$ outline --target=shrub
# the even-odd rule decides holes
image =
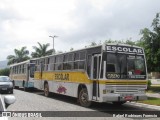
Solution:
[[[149,90],[151,87],[151,83],[152,85],[151,80],[148,80],[147,86],[147,90]]]

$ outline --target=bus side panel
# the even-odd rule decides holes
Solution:
[[[69,96],[76,97],[76,94],[75,94],[78,87],[78,84],[77,83],[65,82],[58,81],[54,81],[53,84],[53,92],[60,94],[66,95]]]
[[[43,86],[42,85],[41,73],[39,72],[35,72],[34,75],[34,81],[33,79],[34,83],[34,87],[38,89],[42,90]]]
[[[14,80],[15,86],[23,87],[23,81],[26,81],[27,77],[26,74],[12,74],[11,79]]]
[[[35,75],[34,86],[38,89],[44,89],[44,81],[48,81],[47,82],[49,85],[49,91],[52,92],[56,93],[70,96],[75,97],[79,96],[78,95],[78,87],[81,83],[82,84],[86,86],[88,91],[90,101],[92,98],[92,89],[91,80],[88,79],[86,73],[84,72],[74,72],[68,71],[70,72],[43,72],[42,78],[43,80],[40,79],[40,72],[36,72]]]

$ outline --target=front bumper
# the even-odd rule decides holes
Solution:
[[[1,92],[6,91],[13,91],[13,87],[0,87],[0,90]]]
[[[147,95],[143,94],[115,94],[112,93],[108,94],[104,96],[103,95],[102,101],[105,102],[113,102],[118,101],[116,102],[120,101],[118,102],[123,101],[136,101],[143,100],[147,100]]]

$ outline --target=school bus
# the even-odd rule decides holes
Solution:
[[[13,86],[16,87],[21,87],[25,89],[23,90],[26,90],[30,88],[34,88],[34,80],[33,82],[34,77],[35,65],[34,60],[26,60],[26,61],[18,63],[17,63],[10,65],[10,74],[9,76],[12,81],[13,79]]]
[[[114,104],[121,105],[128,101],[146,100],[147,98],[145,91],[147,87],[147,73],[145,56],[143,48],[136,46],[127,45],[123,44],[105,44],[97,46],[83,49],[64,53],[52,55],[34,59],[34,79],[32,79],[35,88],[39,89],[44,90],[44,95],[49,96],[51,92],[64,95],[78,98],[78,100],[81,106],[88,107],[91,105],[92,101],[97,102],[111,102]]]

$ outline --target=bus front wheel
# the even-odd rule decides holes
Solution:
[[[79,96],[79,98],[78,98],[81,106],[86,107],[92,106],[91,105],[91,101],[89,101],[89,98],[88,93],[86,88],[82,88],[80,91]]]
[[[44,95],[47,97],[49,97],[49,88],[48,83],[45,83],[44,88]]]

